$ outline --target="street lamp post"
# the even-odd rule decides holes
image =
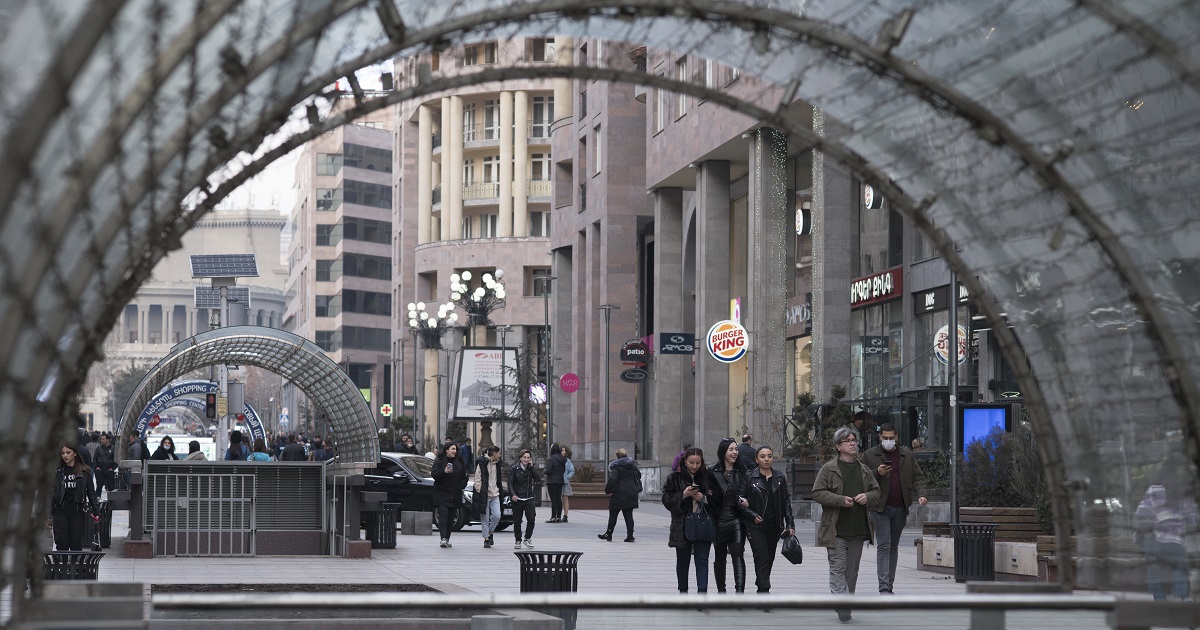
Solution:
[[[441,339],[443,334],[451,328],[458,321],[458,316],[454,309],[454,305],[448,302],[438,306],[436,316],[429,313],[424,302],[408,303],[408,323],[410,331],[422,347],[427,350],[440,350],[442,346]],[[440,361],[438,371],[438,399],[435,413],[440,415]],[[425,418],[421,418],[421,433],[423,437],[426,433]],[[416,386],[417,371],[414,366],[414,389]]]
[[[542,292],[544,309],[543,349],[546,361],[547,431],[547,458],[551,455],[549,451],[554,443],[553,437],[554,433],[553,412],[553,356],[551,351],[552,337],[549,315],[549,298],[552,282],[558,278],[554,276],[540,276],[539,280],[543,281],[543,288]]]
[[[611,358],[609,354],[610,350],[610,322],[611,310],[621,308],[611,304],[604,304],[597,308],[604,311],[605,333],[605,339],[602,355],[605,368],[603,410],[603,428],[604,462],[610,456],[609,449],[609,405],[610,371]],[[608,466],[605,466],[605,482],[608,478]]]
[[[503,282],[504,270],[497,269],[492,273],[483,273],[480,279],[480,284],[472,289],[470,285],[473,275],[468,269],[459,274],[452,274],[450,278],[451,303],[461,307],[467,315],[468,336],[473,347],[476,343],[476,331],[478,327],[491,325],[490,316],[492,312],[506,306],[506,290]],[[478,446],[482,449],[493,445],[491,434],[491,420],[481,420]]]
[[[503,459],[507,445],[507,436],[506,429],[509,418],[506,401],[506,362],[507,352],[506,335],[514,328],[510,325],[502,325],[495,328],[500,333],[502,350],[501,359],[501,411],[504,417],[504,420],[501,425],[501,459]]]

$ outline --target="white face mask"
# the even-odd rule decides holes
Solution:
[[[892,439],[893,440],[882,440],[881,442],[882,446],[885,450],[890,451],[894,450],[896,446],[896,440]]]

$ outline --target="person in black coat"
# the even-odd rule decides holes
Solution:
[[[60,463],[55,472],[56,476],[54,492],[51,498],[49,526],[53,529],[56,551],[83,551],[85,517],[99,521],[98,503],[99,499],[93,480],[92,470],[83,463],[78,447],[65,444],[60,449]]]
[[[629,457],[626,449],[620,448],[615,452],[616,457],[608,466],[608,479],[605,486],[605,493],[610,495],[609,516],[607,531],[597,536],[601,539],[611,542],[618,513],[623,515],[627,530],[627,536],[624,541],[630,543],[634,542],[634,521],[632,511],[638,507],[638,500],[641,488],[641,474],[633,459]]]
[[[708,580],[708,558],[712,543],[704,541],[689,542],[684,533],[684,522],[686,514],[694,510],[710,510],[711,498],[716,494],[716,483],[712,478],[710,471],[704,465],[702,449],[694,448],[687,449],[679,470],[668,476],[662,492],[662,503],[671,513],[669,546],[676,549],[676,568],[678,589],[682,594],[688,591],[689,562],[693,560],[696,568],[697,593],[706,593]]]
[[[433,465],[432,472],[434,481],[432,503],[436,510],[441,548],[452,547],[449,539],[453,530],[454,511],[462,508],[462,493],[466,482],[467,474],[465,463],[458,454],[458,447],[451,442],[443,445]]]
[[[551,446],[551,456],[545,461],[544,472],[548,494],[551,502],[551,518],[545,522],[549,523],[559,523],[562,519],[562,492],[565,481],[565,473],[566,459],[563,455],[561,446],[556,444]]]
[[[157,448],[150,458],[152,460],[178,460],[179,458],[175,451],[173,440],[170,436],[164,436]]]
[[[770,447],[762,446],[756,450],[757,467],[750,473],[748,498],[751,517],[748,535],[755,563],[757,592],[769,593],[771,585],[770,578],[778,542],[782,535],[793,536],[795,528],[790,495],[785,477],[782,472],[772,467],[773,451]]]
[[[539,473],[533,465],[532,454],[529,449],[523,449],[520,453],[517,463],[510,470],[508,487],[513,509],[513,524],[515,539],[515,548],[519,549],[522,545],[522,519],[526,519],[527,525],[523,543],[528,548],[533,548],[532,535],[535,524],[535,510],[537,485],[541,480]]]
[[[717,526],[717,537],[714,543],[714,561],[713,570],[718,592],[726,592],[726,556],[732,558],[735,592],[741,593],[745,591],[746,569],[744,555],[746,532],[744,521],[752,518],[748,509],[749,503],[747,497],[749,483],[746,470],[742,466],[738,444],[730,437],[720,442],[716,452],[720,459],[710,469],[717,487],[712,504]]]

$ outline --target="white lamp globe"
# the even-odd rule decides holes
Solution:
[[[427,312],[423,311],[419,313],[419,318],[422,320],[426,320],[429,318],[429,314]]]
[[[416,306],[415,303],[408,303],[407,306],[407,310],[411,311],[415,310]]]
[[[497,280],[501,280],[503,278],[504,272],[502,269],[496,269],[494,275]]]
[[[506,293],[502,285],[495,290],[495,294],[497,298],[502,300],[505,299]]]
[[[451,312],[448,318],[450,322],[457,322],[458,318],[458,316],[457,312]]]
[[[426,307],[424,302],[418,302],[417,305],[417,310],[422,311],[424,311]]]
[[[452,285],[458,283],[460,279],[460,278],[459,274],[455,273],[450,276],[450,280]]]
[[[493,279],[491,273],[485,273],[482,277],[483,284],[489,286],[493,283]]]
[[[455,291],[450,296],[452,300],[456,301],[460,299],[461,298],[461,294],[456,291]]]
[[[461,280],[464,281],[470,281],[472,275],[470,271],[464,271],[461,275]]]
[[[418,320],[414,318],[410,318],[409,322],[409,326],[412,328],[416,328],[418,325]]]
[[[436,319],[430,319],[426,322],[430,328],[436,328],[437,324],[437,323]]]

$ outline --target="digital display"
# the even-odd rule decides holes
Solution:
[[[1008,416],[1010,407],[1006,405],[995,405],[993,406],[981,406],[963,407],[962,412],[962,454],[966,456],[968,446],[974,441],[984,438],[997,427],[1005,431],[1009,430]]]

